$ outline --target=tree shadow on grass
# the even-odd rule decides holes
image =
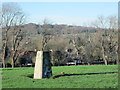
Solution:
[[[27,77],[32,78],[33,78],[34,74],[31,74],[27,75]]]
[[[76,74],[63,74],[57,75],[52,77],[53,79],[65,76],[71,76],[84,75],[91,75],[104,74],[108,74],[119,73],[117,72],[100,72],[98,73],[88,73]],[[27,76],[27,77],[32,78],[33,78],[33,75],[35,74],[30,74],[28,75]]]
[[[65,76],[71,76],[84,75],[91,75],[104,74],[108,74],[119,73],[117,72],[101,72],[97,73],[88,73],[76,74],[67,74],[57,75],[53,77],[54,79],[57,78]]]

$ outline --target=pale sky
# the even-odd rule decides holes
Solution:
[[[28,17],[27,23],[41,23],[44,18],[46,18],[52,22],[54,23],[52,24],[62,24],[77,25],[81,25],[86,24],[96,19],[97,16],[102,15],[106,16],[113,15],[117,15],[118,13],[118,2],[18,2],[18,3],[21,7]]]

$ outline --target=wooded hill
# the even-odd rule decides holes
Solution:
[[[54,56],[53,63],[55,66],[56,64],[59,65],[65,63],[70,60],[76,58],[81,60],[89,64],[95,61],[97,61],[101,60],[105,62],[106,60],[106,64],[107,64],[112,61],[115,62],[112,64],[115,64],[117,60],[118,39],[118,34],[117,36],[118,31],[114,29],[105,29],[101,28],[85,27],[80,26],[62,25],[57,25],[46,24],[42,25],[38,24],[30,23],[29,24],[25,24],[21,26],[21,33],[17,36],[18,38],[16,39],[19,39],[19,37],[22,37],[18,48],[17,49],[17,53],[15,54],[19,54],[19,56],[16,61],[17,64],[20,63],[19,59],[24,56],[25,57],[24,59],[25,61],[24,64],[28,59],[27,63],[30,60],[32,60],[32,62],[35,62],[35,54],[37,50],[41,50],[42,46],[42,43],[43,35],[51,35],[52,37],[47,43],[47,44],[44,49],[45,51],[47,50],[48,51],[52,50],[54,51],[53,56]],[[12,36],[14,27],[12,26],[8,32],[8,43],[6,53],[6,63],[11,63],[10,59],[12,51],[11,52],[12,43],[11,45],[13,34]],[[2,37],[4,43],[4,38],[5,36],[4,31],[5,33],[5,28],[3,28],[3,32]],[[27,55],[27,58],[24,54],[28,52],[32,52],[32,54]],[[69,50],[70,49],[73,51],[69,52]],[[61,55],[63,56],[58,56]]]

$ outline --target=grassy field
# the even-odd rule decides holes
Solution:
[[[2,76],[3,74],[2,81],[2,87],[5,88],[116,88],[118,84],[118,66],[116,65],[106,65],[108,66],[102,65],[92,65],[88,66],[86,65],[83,65],[79,66],[64,66],[52,67],[53,72],[53,76],[49,79],[46,79],[36,80],[32,78],[33,76],[34,68],[32,67],[17,68],[11,69],[12,68],[4,69],[2,71]],[[61,72],[63,72],[66,74],[61,74]]]

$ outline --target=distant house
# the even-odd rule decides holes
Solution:
[[[75,59],[66,63],[68,65],[77,65],[82,63],[81,60],[77,59]]]

